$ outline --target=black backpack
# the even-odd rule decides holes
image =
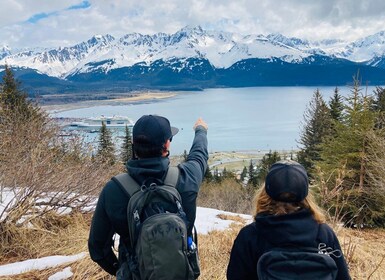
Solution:
[[[136,182],[128,173],[123,173],[116,176],[112,179],[116,182],[123,188],[130,198],[127,208],[127,213],[129,233],[128,245],[124,247],[127,251],[127,261],[122,264],[117,273],[117,279],[150,280],[157,280],[184,279],[189,280],[196,279],[199,275],[199,262],[193,263],[190,260],[194,252],[197,257],[197,251],[193,252],[188,249],[187,233],[187,221],[185,212],[183,211],[181,198],[179,193],[175,187],[179,176],[179,168],[170,166],[163,184],[158,184],[153,183],[148,186],[144,185],[140,186]]]
[[[327,248],[325,244],[321,243],[318,248],[289,246],[278,248],[274,248],[263,254],[259,259],[257,265],[257,274],[259,280],[279,280],[283,279],[288,280],[293,280],[297,279],[304,280],[333,280],[337,278],[338,269],[334,260],[330,255],[332,254],[337,257],[341,256],[341,251],[332,251],[331,248]]]

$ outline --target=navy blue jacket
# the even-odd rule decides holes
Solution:
[[[127,240],[129,235],[127,217],[127,207],[129,199],[128,195],[111,179],[101,191],[92,221],[88,243],[89,252],[92,260],[98,263],[104,270],[115,276],[120,263],[112,250],[113,242],[113,236],[115,233],[119,234],[121,240]],[[191,235],[196,216],[196,198],[202,181],[207,168],[208,152],[207,147],[207,132],[202,126],[198,126],[195,130],[195,135],[193,143],[186,161],[178,165],[180,173],[176,187],[181,195],[183,208],[186,213],[189,224],[188,233]],[[128,161],[127,166],[127,170],[130,175],[140,185],[148,178],[158,179],[163,181],[166,175],[170,163],[169,158],[165,157],[152,158]]]
[[[227,280],[241,280],[258,279],[257,272],[257,263],[262,254],[272,248],[277,247],[284,247],[288,245],[295,245],[303,247],[313,247],[318,248],[318,244],[323,243],[335,250],[341,250],[340,244],[333,230],[326,224],[318,224],[313,218],[309,210],[303,209],[299,211],[291,214],[274,216],[270,215],[258,214],[254,222],[241,229],[233,245],[227,270]],[[332,256],[336,262],[338,269],[337,280],[346,280],[351,279],[349,275],[348,268],[343,255],[339,259]]]

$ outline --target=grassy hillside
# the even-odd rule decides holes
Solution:
[[[16,236],[14,254],[6,257],[2,256],[0,262],[2,264],[33,258],[56,255],[71,255],[87,251],[87,241],[91,215],[88,214],[75,213],[69,216],[52,216],[41,220],[40,228],[20,230]],[[334,226],[341,243],[350,268],[353,279],[384,279],[385,271],[385,230],[360,230],[339,228]],[[199,247],[202,273],[200,279],[226,279],[225,274],[232,244],[241,226],[238,222],[245,222],[240,218],[222,216],[223,219],[235,219],[234,224],[227,231],[213,231],[206,235],[199,235]],[[70,265],[73,275],[72,279],[113,279],[92,262],[88,256],[81,260],[68,265],[41,271],[35,271],[10,277],[0,277],[0,279],[44,279]],[[208,188],[205,184],[202,188]]]

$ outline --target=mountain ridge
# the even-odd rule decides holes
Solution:
[[[96,35],[83,42],[67,47],[23,49],[19,51],[6,47],[0,48],[0,64],[7,64],[15,69],[36,72],[36,75],[41,75],[60,80],[54,83],[98,83],[110,88],[112,81],[125,84],[130,88],[143,88],[163,86],[192,87],[191,83],[197,83],[193,87],[211,87],[224,86],[221,81],[225,81],[226,86],[243,85],[231,80],[237,76],[249,77],[238,80],[252,86],[267,85],[313,84],[340,84],[347,83],[346,75],[351,76],[360,71],[365,80],[382,84],[385,80],[385,30],[352,42],[345,42],[338,40],[326,40],[315,42],[293,37],[287,37],[281,34],[251,34],[245,35],[228,32],[203,30],[200,26],[191,27],[187,26],[173,34],[159,33],[148,35],[137,33],[131,33],[118,38],[111,35]],[[324,73],[326,69],[333,72],[338,65],[337,77],[332,77]],[[290,80],[284,77],[272,77],[285,74],[295,80]],[[320,77],[313,77],[307,72],[320,74]],[[301,74],[312,79],[307,81],[301,78]],[[343,68],[350,73],[343,74]],[[76,88],[75,84],[68,88]],[[290,71],[299,71],[291,74]],[[265,77],[262,82],[261,76]]]

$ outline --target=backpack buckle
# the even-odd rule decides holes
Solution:
[[[152,191],[156,189],[157,185],[156,183],[152,183],[148,186],[147,187],[144,183],[140,188],[141,192],[143,192]]]

